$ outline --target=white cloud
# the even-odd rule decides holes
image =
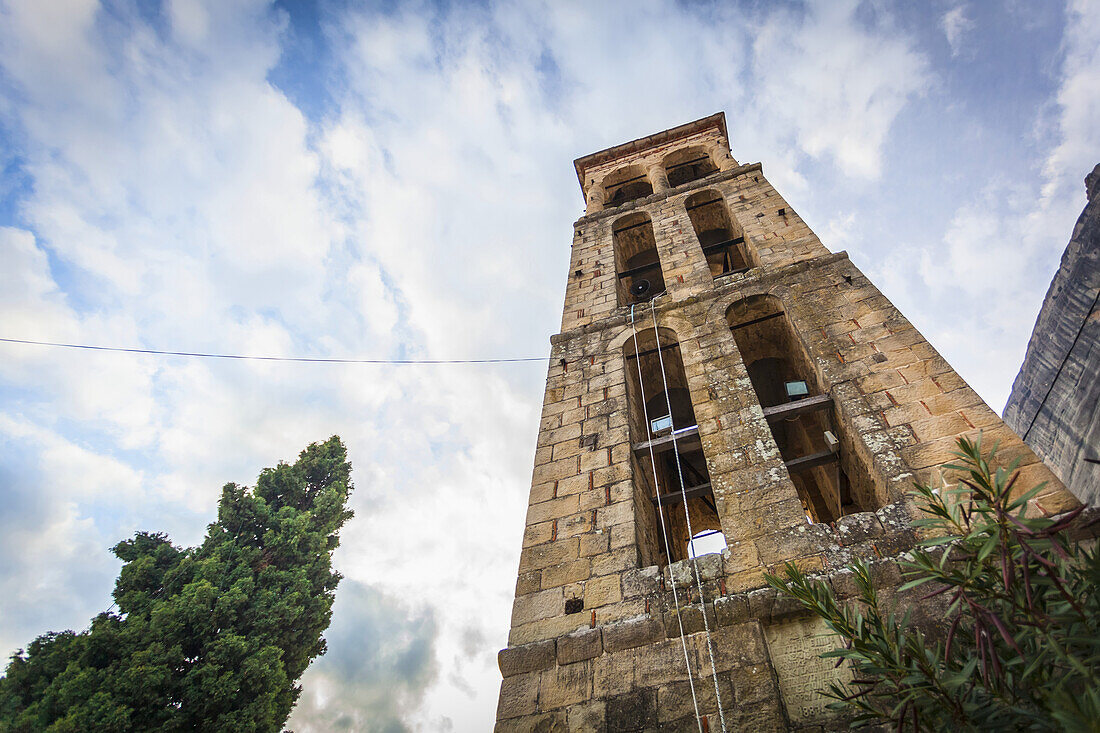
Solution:
[[[964,44],[965,36],[974,28],[974,22],[967,17],[965,3],[950,8],[941,18],[941,26],[951,50],[952,56],[958,56],[965,48]]]
[[[790,135],[801,151],[815,158],[831,156],[839,168],[852,177],[874,179],[881,175],[883,146],[894,120],[907,103],[927,90],[930,80],[927,59],[913,47],[913,41],[882,22],[876,27],[869,27],[858,18],[859,2],[848,0],[844,2],[811,4],[804,14],[791,10],[776,12],[766,17],[753,36],[753,69],[759,90],[753,101],[757,114],[750,117],[763,128],[780,133],[771,139],[781,143],[783,134]]]

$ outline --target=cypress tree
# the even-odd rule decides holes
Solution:
[[[326,651],[324,638],[340,574],[332,570],[331,557],[339,543],[338,530],[353,513],[346,507],[351,486],[345,447],[336,435],[323,443],[309,445],[294,464],[263,469],[253,490],[231,483],[223,487],[217,518],[198,547],[183,549],[173,546],[166,535],[140,532],[112,548],[124,563],[113,593],[118,611],[98,614],[86,632],[47,632],[13,655],[0,684],[0,731],[195,731],[280,731],[301,691],[296,683],[312,659]]]

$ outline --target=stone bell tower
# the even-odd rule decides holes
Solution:
[[[587,212],[576,222],[561,333],[551,338],[552,348],[509,639],[498,658],[502,676],[496,731],[799,730],[829,723],[824,699],[814,693],[839,671],[816,655],[830,646],[819,625],[766,587],[762,574],[789,561],[828,578],[841,596],[855,592],[844,566],[856,558],[867,559],[888,598],[900,582],[896,557],[916,543],[906,494],[914,480],[933,480],[958,436],[982,433],[1022,462],[1021,486],[1050,481],[1035,503],[1053,513],[1076,503],[1052,474],[842,252],[832,254],[764,177],[760,163],[740,164],[730,156],[724,115],[720,113],[580,158],[574,164],[587,201]]]

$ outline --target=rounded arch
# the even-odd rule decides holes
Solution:
[[[692,538],[687,528],[689,518],[694,531],[721,529],[696,419],[687,376],[676,331],[663,324],[636,330],[628,326],[613,342],[620,342],[626,371],[626,405],[632,445],[632,461],[638,506],[643,508],[639,538],[641,554],[663,562],[677,561],[688,556]]]
[[[878,505],[878,495],[865,448],[829,393],[831,387],[813,361],[809,348],[784,307],[783,300],[774,293],[758,293],[736,300],[725,309],[725,317],[759,403],[764,410],[770,430],[808,517],[812,522],[830,522],[845,514],[873,509]]]
[[[669,186],[676,187],[706,177],[718,171],[718,167],[712,159],[707,149],[699,145],[681,148],[672,152],[663,159],[662,163],[669,181]]]
[[[684,202],[685,208],[713,278],[746,271],[755,260],[746,243],[742,228],[736,218],[731,216],[725,198],[716,189],[703,189],[686,198]]]
[[[612,237],[617,278],[617,295],[619,306],[648,301],[665,290],[665,285],[651,219],[645,212],[637,211],[615,219],[612,225]]]
[[[628,165],[615,170],[609,174],[601,181],[605,194],[605,206],[615,206],[653,194],[652,184],[641,165]]]

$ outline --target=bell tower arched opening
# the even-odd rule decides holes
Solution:
[[[752,266],[742,229],[730,215],[724,199],[717,191],[708,189],[694,194],[686,199],[685,206],[694,230],[708,264],[712,277],[716,279],[725,275],[744,272]]]
[[[711,158],[706,149],[700,146],[694,146],[677,150],[666,157],[663,163],[670,186],[675,187],[703,178],[718,171],[718,167]]]
[[[715,542],[691,544],[702,533],[712,534],[721,528],[678,342],[671,331],[662,328],[657,335],[652,328],[637,333],[637,347],[632,338],[623,345],[635,483],[642,490],[635,492],[642,504],[637,511],[643,526],[641,555],[661,564],[685,559],[693,549],[707,545],[713,547]],[[691,526],[689,533],[684,501],[685,493]],[[663,533],[667,533],[667,551]]]
[[[638,212],[618,219],[612,224],[613,242],[617,275],[617,287],[618,305],[624,305],[645,302],[665,291],[665,286],[651,219],[644,213]]]
[[[653,194],[652,184],[643,169],[638,164],[617,169],[606,177],[603,182],[605,193],[605,206],[612,207]]]
[[[809,521],[815,523],[829,523],[846,514],[876,509],[875,490],[867,467],[851,442],[846,427],[839,419],[832,399],[825,393],[807,352],[778,299],[761,294],[736,303],[727,312],[727,319],[758,399]]]

